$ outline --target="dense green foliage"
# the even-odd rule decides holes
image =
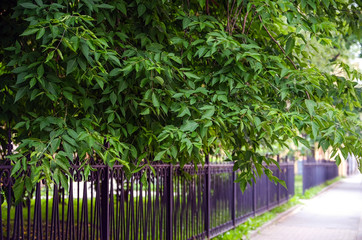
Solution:
[[[336,61],[348,74],[348,79],[334,76],[309,65],[309,49],[315,42],[336,47],[342,36],[355,40],[360,38],[361,1],[341,0],[251,0],[218,1],[214,0],[183,1],[145,0],[130,1],[118,0],[55,0],[1,1],[1,43],[0,52],[3,68],[0,85],[0,139],[4,158],[9,129],[14,129],[11,134],[14,147],[11,158],[14,165],[13,174],[17,176],[31,168],[30,177],[21,176],[15,188],[19,198],[25,189],[30,192],[34,183],[43,178],[65,184],[69,166],[75,158],[86,166],[86,173],[90,170],[87,164],[91,156],[95,156],[111,166],[116,163],[121,164],[131,173],[142,165],[157,161],[169,162],[174,164],[203,163],[206,154],[223,153],[242,171],[237,178],[243,187],[252,179],[254,171],[260,174],[264,172],[273,179],[272,173],[263,163],[270,164],[273,160],[260,154],[260,146],[272,147],[275,142],[283,146],[288,139],[307,145],[301,134],[310,134],[325,149],[331,146],[335,150],[332,155],[339,161],[338,148],[344,156],[350,151],[361,157],[360,123],[351,110],[361,106],[352,81],[360,76],[357,72],[349,70],[347,65]]]

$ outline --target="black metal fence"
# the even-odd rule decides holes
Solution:
[[[134,174],[131,178],[127,178],[121,166],[108,167],[103,165],[93,165],[94,170],[86,180],[83,176],[83,170],[76,166],[72,168],[73,179],[69,183],[69,189],[65,189],[61,186],[53,185],[49,189],[44,182],[38,183],[32,198],[24,199],[24,203],[14,206],[13,202],[12,187],[15,181],[10,178],[11,166],[0,166],[0,185],[1,191],[0,200],[1,204],[0,213],[1,226],[0,231],[0,239],[68,239],[100,239],[104,240],[133,239],[201,239],[210,238],[230,229],[244,221],[249,217],[263,212],[285,202],[288,198],[294,194],[294,164],[280,163],[280,170],[275,166],[270,167],[275,175],[286,182],[288,189],[269,181],[265,175],[260,178],[242,194],[238,184],[234,183],[237,173],[233,172],[233,164],[207,164],[203,167],[199,166],[198,171],[192,166],[184,166],[181,170],[180,166],[160,165],[154,166],[155,174],[148,167]],[[146,170],[147,186],[142,183],[141,176]]]
[[[324,161],[304,162],[303,165],[303,193],[308,189],[315,186],[319,185],[338,176],[338,166],[337,166],[335,161],[330,161],[322,160]]]

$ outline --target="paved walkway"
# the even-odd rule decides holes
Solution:
[[[250,240],[362,240],[362,175],[358,174],[344,179],[322,194],[310,200],[306,200],[304,205],[296,211],[277,221],[261,231]]]

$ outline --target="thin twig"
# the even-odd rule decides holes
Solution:
[[[263,26],[263,27],[271,38],[278,46],[284,54],[285,56],[294,67],[297,71],[297,67],[296,66],[289,56],[287,56],[285,51],[280,45],[274,38],[264,24],[261,16],[259,14],[259,18]],[[308,99],[310,99],[310,95],[309,95],[308,91],[305,91],[306,95],[307,95]]]
[[[234,0],[233,3],[232,7],[230,11],[231,15],[232,14],[235,4],[236,0]]]
[[[215,7],[219,7],[219,4],[213,0],[210,1],[215,5],[217,6]]]
[[[249,32],[249,31],[251,27],[251,25],[255,16],[257,13],[256,11],[255,11],[250,22],[248,29],[246,33],[247,36]]]
[[[64,37],[66,30],[66,28],[64,28],[64,30],[60,40],[59,41],[58,45],[57,45],[56,49],[53,50],[56,51],[59,47]]]
[[[271,34],[264,24],[262,18],[260,14],[259,17],[259,18],[263,26],[263,27],[271,38],[278,46],[282,52],[283,52],[286,57],[291,63],[294,67],[296,70],[297,68],[296,66],[289,56],[287,56],[285,51],[278,42]]]
[[[229,33],[230,35],[230,30],[229,26],[230,22],[230,17],[229,8],[229,4],[227,1],[227,30]]]
[[[240,14],[242,10],[242,6],[240,6],[240,8],[236,16],[235,16],[233,25],[231,31],[233,31],[235,27],[235,25],[237,21],[238,17]]]
[[[250,11],[248,11],[245,15],[243,23],[243,27],[242,34],[244,34],[245,30],[246,22],[248,15]]]

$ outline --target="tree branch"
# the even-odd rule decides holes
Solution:
[[[284,54],[285,56],[294,67],[297,71],[297,67],[296,66],[289,56],[287,56],[285,51],[271,34],[264,24],[261,16],[259,14],[259,18],[263,26],[263,27],[266,31],[270,37],[278,46]],[[310,95],[309,95],[308,91],[305,91],[306,95],[307,95],[308,99],[310,99]]]
[[[295,64],[291,59],[289,56],[287,56],[285,51],[278,42],[271,34],[264,24],[262,18],[260,14],[259,16],[260,22],[262,23],[263,27],[266,31],[272,40],[277,44],[280,49],[284,54],[285,56],[294,67],[296,70],[297,68]]]
[[[249,12],[249,10],[245,15],[244,19],[243,24],[242,34],[244,34],[245,30],[246,22]]]
[[[238,17],[240,14],[242,10],[242,6],[240,6],[240,8],[237,14],[234,18],[234,20],[231,30],[232,32],[234,30]]]
[[[248,29],[246,33],[247,36],[251,27],[251,25],[256,14],[257,14],[256,10],[253,15],[250,23]]]

